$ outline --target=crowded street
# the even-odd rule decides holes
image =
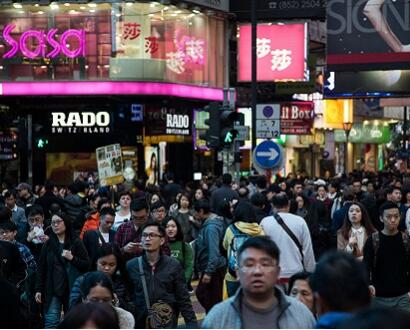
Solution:
[[[291,0],[0,0],[0,328],[27,329],[331,329],[410,328],[410,48],[409,1]]]

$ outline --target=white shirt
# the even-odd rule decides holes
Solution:
[[[359,251],[363,251],[364,243],[365,243],[364,239],[365,235],[365,229],[362,225],[360,228],[356,229],[352,227],[351,230],[351,232],[349,238],[355,236],[356,236],[357,240],[357,246]],[[348,243],[346,247],[346,252],[352,253],[353,251],[353,250]]]
[[[299,250],[296,244],[278,223],[276,219],[272,216],[263,218],[261,225],[266,235],[270,237],[277,245],[280,251],[280,265],[281,269],[280,278],[289,278],[295,273],[303,271],[302,258]],[[285,223],[298,239],[302,246],[304,257],[304,263],[306,271],[313,272],[315,267],[315,259],[313,251],[312,243],[308,227],[305,221],[302,217],[289,213],[278,212]]]
[[[131,213],[127,214],[129,215],[121,216],[117,211],[116,214],[113,226],[112,227],[113,230],[116,231],[117,231],[120,225],[124,223],[125,220],[130,221],[131,215]]]
[[[104,233],[100,231],[101,235],[105,241],[106,242],[104,243],[109,243],[109,233]],[[99,240],[102,245],[104,242],[100,241],[102,240],[100,238]]]

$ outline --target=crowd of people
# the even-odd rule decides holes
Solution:
[[[242,178],[236,183],[228,173],[219,177],[205,176],[198,182],[175,183],[172,173],[165,174],[162,184],[145,186],[137,182],[131,190],[124,185],[97,188],[80,179],[67,187],[59,187],[49,182],[33,190],[28,183],[20,183],[15,187],[3,185],[0,200],[0,290],[2,294],[0,313],[2,328],[176,328],[181,317],[186,328],[322,328],[373,327],[377,324],[389,327],[410,327],[410,177],[392,172],[372,173],[354,172],[346,176],[309,178],[300,173],[276,178],[272,184],[263,176]],[[206,312],[205,320],[198,320],[191,301],[193,294]]]

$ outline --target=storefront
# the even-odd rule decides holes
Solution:
[[[21,132],[22,144],[29,148],[31,142],[33,152],[31,156],[22,149],[18,159],[33,158],[33,178],[36,183],[48,178],[64,183],[73,179],[74,173],[96,172],[95,148],[112,143],[120,143],[130,155],[134,152],[133,166],[139,177],[146,175],[149,164],[145,161],[157,152],[156,177],[160,178],[167,166],[179,179],[190,180],[192,176],[192,144],[193,112],[211,101],[221,101],[226,83],[225,65],[226,61],[226,18],[223,12],[209,12],[197,4],[165,5],[159,2],[87,3],[53,3],[49,5],[18,4],[0,7],[0,30],[3,36],[0,46],[0,87],[1,103],[9,107],[16,120],[20,120],[34,138],[30,141],[23,139],[26,132]],[[65,168],[74,166],[73,157],[85,159],[86,165],[65,172]],[[20,180],[31,180],[31,171],[21,163]],[[187,167],[175,168],[175,157],[182,157]],[[48,142],[38,150],[39,138]],[[56,175],[56,168],[62,168]]]

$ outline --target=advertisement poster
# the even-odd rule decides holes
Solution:
[[[146,170],[147,180],[146,185],[157,185],[158,183],[158,178],[159,170],[158,166],[159,162],[158,151],[158,147],[154,146],[146,146],[145,149],[145,157],[144,155]]]
[[[280,126],[280,130],[281,134],[292,135],[308,135],[312,134],[312,130],[315,116],[314,109],[314,102],[290,102],[288,103],[281,103],[280,108],[281,113]]]
[[[410,34],[409,15],[410,3],[406,1],[367,0],[363,1],[340,0],[330,0],[327,4],[327,69],[334,71],[381,70],[410,68]],[[351,70],[353,65],[356,70]]]
[[[96,149],[97,161],[99,177],[101,186],[118,184],[124,182],[123,173],[123,166],[121,148],[120,144],[113,144],[102,147]]]

